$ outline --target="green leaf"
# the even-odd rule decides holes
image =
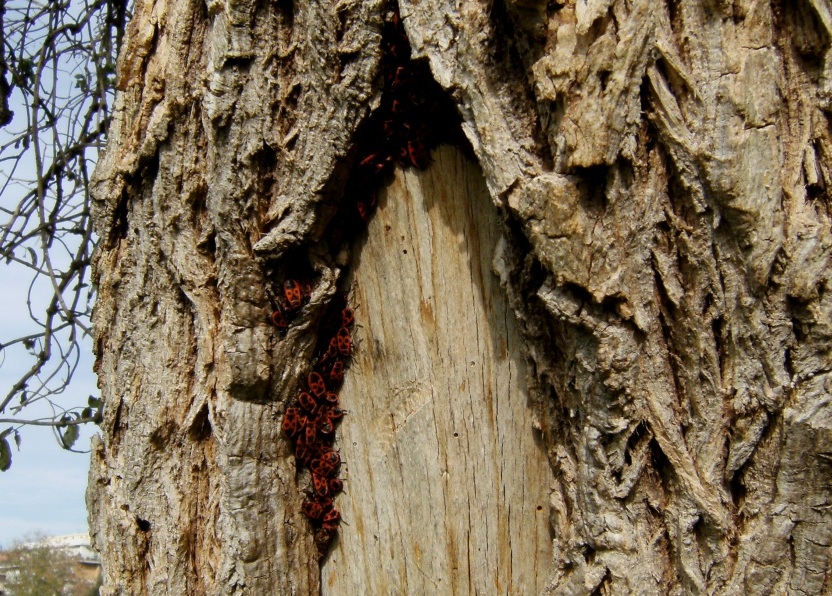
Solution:
[[[30,82],[34,82],[34,65],[33,61],[27,58],[18,59],[16,72],[13,72],[13,83],[18,86],[25,86]]]
[[[75,77],[76,82],[75,87],[80,90],[84,93],[89,93],[89,83],[86,74],[76,74]]]
[[[79,425],[74,425],[66,428],[66,429],[61,435],[61,440],[62,444],[65,449],[71,449],[79,437]]]
[[[0,442],[0,471],[6,472],[10,468],[12,461],[12,452],[8,442],[6,438],[3,438]]]

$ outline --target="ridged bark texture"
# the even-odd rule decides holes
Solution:
[[[830,588],[832,417],[832,288],[830,282],[832,151],[832,8],[820,0],[761,2],[747,0],[400,1],[400,11],[412,45],[456,103],[478,168],[447,148],[437,153],[427,173],[399,172],[367,234],[349,253],[332,254],[324,233],[343,190],[357,128],[379,102],[382,2],[138,1],[120,64],[117,112],[94,182],[99,297],[95,313],[97,363],[105,406],[101,440],[94,448],[89,495],[94,542],[103,552],[106,593],[256,594],[381,592],[611,594],[818,594]],[[279,420],[310,364],[322,308],[354,266],[357,350],[340,399],[351,408],[339,432],[347,489],[338,500],[346,523],[322,570],[300,503],[307,478],[297,472]],[[268,324],[275,276],[300,257],[317,273],[313,297],[284,337]]]

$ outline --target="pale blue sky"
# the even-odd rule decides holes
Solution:
[[[36,532],[48,535],[87,532],[87,518],[84,493],[86,488],[89,454],[77,454],[62,449],[56,441],[53,429],[46,427],[23,427],[21,431],[22,442],[19,452],[12,441],[13,463],[10,470],[0,473],[0,546],[7,547],[16,539]],[[0,336],[6,340],[35,328],[25,308],[25,298],[31,274],[22,267],[0,263],[0,287],[4,288],[0,300]],[[86,405],[88,395],[99,395],[92,369],[92,347],[88,339],[84,352],[84,357],[68,390],[56,399],[64,406]],[[4,350],[5,359],[0,367],[0,387],[3,396],[22,368],[32,365],[30,360],[21,358],[11,350]],[[39,403],[20,413],[21,417],[32,418],[52,412],[47,403]],[[88,450],[91,435],[98,430],[94,425],[85,425],[75,449]],[[0,430],[7,428],[8,424],[1,424]],[[8,417],[8,412],[0,417]]]

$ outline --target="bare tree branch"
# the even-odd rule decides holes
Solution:
[[[0,169],[0,212],[6,219],[0,222],[0,254],[10,272],[25,269],[31,277],[28,292],[19,294],[31,320],[25,332],[14,337],[0,337],[0,366],[30,361],[0,388],[0,414],[10,409],[13,417],[0,419],[3,424],[67,427],[95,421],[96,416],[78,414],[85,404],[61,403],[51,399],[65,392],[77,368],[84,339],[90,335],[90,314],[94,296],[88,270],[95,241],[90,220],[88,181],[99,151],[106,140],[115,78],[115,63],[128,13],[128,3],[123,0],[65,0],[61,2],[0,2]],[[15,418],[30,406],[46,398],[55,412],[51,418]]]

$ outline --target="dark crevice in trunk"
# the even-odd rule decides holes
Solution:
[[[131,200],[139,200],[151,194],[160,169],[160,156],[158,150],[137,169],[137,173],[127,177],[124,189],[114,209],[112,224],[107,243],[107,248],[113,248],[119,240],[125,239],[128,233],[129,225],[130,204]]]
[[[207,404],[202,407],[194,418],[192,423],[188,431],[188,435],[190,439],[196,442],[201,442],[207,440],[212,435],[212,427],[210,422],[208,405]]]

